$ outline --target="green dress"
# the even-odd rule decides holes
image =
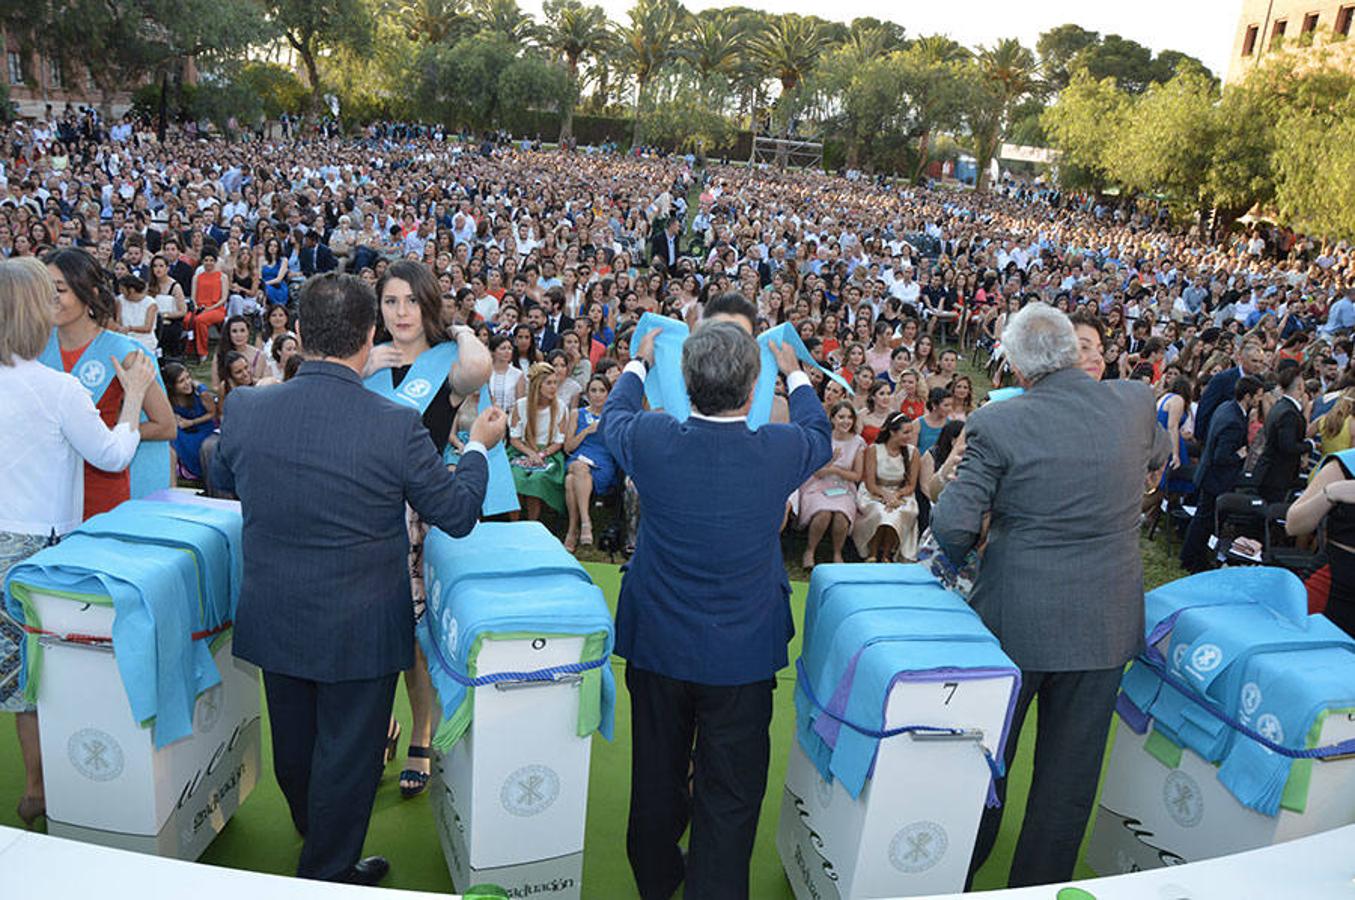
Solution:
[[[517,493],[522,496],[538,498],[558,513],[565,512],[564,486],[565,474],[564,455],[561,450],[545,458],[545,466],[539,468],[528,465],[526,456],[511,446],[508,453]],[[554,429],[551,425],[551,407],[538,409],[535,431],[537,449],[544,449],[549,444],[563,444],[567,413],[564,404],[556,400],[554,405],[555,415]],[[525,435],[526,409],[527,399],[518,399],[511,436],[522,441]]]

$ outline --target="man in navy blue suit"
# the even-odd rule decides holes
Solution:
[[[379,779],[396,679],[413,664],[414,618],[407,564],[406,502],[429,524],[457,537],[469,533],[478,519],[488,480],[487,450],[504,436],[505,414],[491,409],[476,419],[454,477],[433,447],[417,409],[392,402],[364,388],[360,376],[372,347],[377,308],[374,292],[355,276],[328,274],[309,279],[300,295],[298,328],[307,356],[295,378],[283,385],[235,390],[225,404],[221,441],[214,461],[213,482],[242,501],[244,577],[235,624],[234,653],[263,669],[272,733],[275,774],[304,840],[296,873],[301,877],[375,885],[390,868],[381,856],[359,860]]]
[[[627,659],[626,681],[632,701],[632,788],[627,839],[628,856],[642,899],[667,898],[684,882],[687,900],[747,897],[749,860],[766,783],[770,749],[769,728],[775,672],[787,665],[787,643],[794,632],[779,534],[787,497],[831,458],[831,426],[790,346],[776,350],[778,366],[787,377],[791,423],[748,429],[747,417],[760,367],[760,352],[753,338],[735,323],[718,321],[703,324],[683,344],[682,369],[693,411],[685,423],[663,413],[642,413],[645,377],[653,356],[653,333],[647,336],[617,382],[602,415],[605,442],[638,489],[642,511],[635,551],[622,582],[617,618],[617,654]],[[691,832],[685,861],[677,843],[690,820]]]
[[[1213,415],[1195,474],[1195,483],[1199,490],[1197,509],[1188,527],[1183,543],[1180,563],[1190,573],[1210,568],[1207,552],[1208,539],[1213,530],[1217,497],[1233,490],[1242,474],[1247,453],[1249,413],[1259,404],[1265,389],[1264,385],[1256,376],[1244,375],[1235,382],[1233,400],[1219,406]]]
[[[1233,399],[1235,386],[1243,375],[1259,376],[1265,369],[1264,352],[1260,344],[1254,341],[1247,341],[1237,355],[1237,366],[1218,373],[1210,378],[1197,405],[1194,432],[1199,440],[1206,440],[1210,432],[1211,420],[1216,410]]]

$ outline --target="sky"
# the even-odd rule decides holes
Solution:
[[[970,47],[1014,36],[1033,49],[1040,32],[1068,22],[1103,33],[1114,33],[1133,39],[1157,52],[1171,48],[1199,58],[1220,78],[1224,74],[1243,0],[1132,0],[1125,2],[1074,0],[1037,0],[1025,4],[1006,0],[966,0],[958,3],[869,0],[836,0],[830,6],[815,0],[743,0],[739,5],[776,12],[812,14],[845,22],[868,15],[902,24],[910,37],[941,32]],[[599,3],[614,21],[625,22],[633,0],[584,0]],[[693,11],[736,4],[714,0],[686,0],[685,5]],[[540,17],[541,0],[520,0],[522,8]]]

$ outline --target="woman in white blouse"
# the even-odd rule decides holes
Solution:
[[[525,387],[523,371],[513,363],[513,347],[511,337],[505,334],[497,334],[490,337],[487,345],[491,354],[492,368],[488,385],[491,401],[494,406],[511,414],[518,399],[524,395]]]
[[[0,261],[0,584],[11,567],[80,524],[83,508],[83,461],[109,472],[127,468],[140,442],[138,421],[145,394],[154,381],[153,363],[143,352],[132,352],[125,360],[109,359],[125,392],[120,417],[113,430],[105,426],[87,391],[75,377],[37,362],[51,334],[56,288],[44,265],[32,257]],[[19,687],[19,651],[24,633],[0,608],[0,709],[15,713],[26,776],[25,793],[19,804],[19,817],[28,825],[45,812],[36,709],[24,703]]]

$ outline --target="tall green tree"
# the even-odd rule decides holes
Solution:
[[[472,20],[480,31],[498,35],[515,44],[526,45],[537,38],[538,27],[532,17],[521,9],[516,0],[471,0],[470,14]]]
[[[677,0],[639,0],[629,12],[630,23],[621,30],[619,57],[635,80],[633,145],[638,145],[642,136],[642,116],[647,88],[661,69],[675,57],[681,35],[690,15]]]
[[[764,29],[750,37],[749,46],[752,55],[767,76],[780,82],[782,91],[778,103],[783,121],[783,134],[789,134],[796,89],[813,70],[830,41],[820,21],[816,18],[787,13],[769,19]]]
[[[252,0],[224,4],[203,0],[0,0],[0,27],[25,51],[39,54],[58,63],[69,74],[86,71],[101,93],[105,115],[111,112],[112,97],[120,90],[149,78],[164,83],[181,72],[185,61],[193,57],[203,69],[240,57],[248,46],[268,39],[272,28],[263,15],[263,8]]]
[[[966,105],[974,100],[974,94],[960,67],[970,58],[969,51],[947,36],[931,35],[918,39],[903,54],[902,62],[905,68],[903,88],[914,110],[918,135],[917,159],[912,174],[913,181],[919,180],[928,161],[932,136],[936,130],[956,128],[960,125]]]
[[[990,47],[981,47],[975,59],[974,76],[974,92],[968,103],[967,119],[978,167],[976,190],[983,192],[988,188],[990,163],[996,157],[1001,141],[1010,122],[1013,111],[1019,102],[1041,88],[1034,54],[1015,39],[1007,38]]]
[[[1061,154],[1058,170],[1060,184],[1072,189],[1089,189],[1101,193],[1113,179],[1107,163],[1108,150],[1117,138],[1116,123],[1124,120],[1132,105],[1132,97],[1119,89],[1114,78],[1095,79],[1085,69],[1074,72],[1069,86],[1060,93],[1055,102],[1042,114],[1041,123],[1052,144]]]
[[[1218,90],[1208,75],[1188,70],[1165,84],[1151,86],[1133,105],[1128,114],[1111,125],[1117,136],[1106,148],[1106,164],[1123,186],[1134,192],[1163,196],[1180,221],[1188,221],[1191,214],[1199,215],[1201,223],[1209,205],[1204,189],[1216,136]]]
[[[1069,66],[1079,53],[1097,43],[1101,37],[1098,32],[1085,29],[1071,22],[1041,33],[1036,44],[1036,51],[1039,57],[1043,77],[1054,91],[1060,91],[1067,87],[1073,76]]]
[[[580,79],[580,67],[587,59],[599,57],[612,49],[615,41],[604,12],[600,6],[585,6],[578,0],[547,0],[544,9],[547,22],[541,34],[541,42],[562,60],[568,73],[569,95],[563,102],[559,140],[562,145],[571,139],[574,107],[581,92]]]
[[[373,11],[363,0],[262,0],[270,20],[300,59],[311,91],[310,108],[319,109],[324,86],[320,75],[319,59],[322,53],[344,48],[361,53],[372,48],[375,29]]]
[[[473,30],[474,26],[468,11],[467,0],[393,0],[383,11],[384,15],[395,20],[403,30],[408,40],[415,43],[432,44],[453,43]]]

